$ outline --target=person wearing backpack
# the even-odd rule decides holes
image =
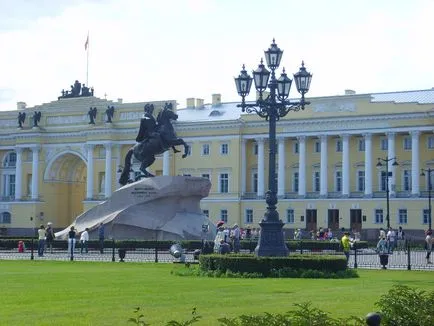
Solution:
[[[49,248],[50,250],[51,255],[53,252],[53,242],[55,238],[55,235],[52,227],[52,223],[48,221],[47,226],[47,227],[45,231],[46,237],[46,244],[47,252]]]

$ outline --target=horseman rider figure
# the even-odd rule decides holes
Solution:
[[[140,143],[147,140],[160,143],[162,142],[161,135],[158,129],[159,125],[158,125],[156,120],[153,115],[154,108],[153,104],[146,104],[144,108],[145,113],[143,118],[141,119],[139,132],[136,138],[136,142]],[[172,146],[174,153],[181,152],[174,147],[176,146]],[[161,111],[157,117],[160,118],[161,115]],[[164,109],[170,109],[167,105]],[[171,104],[170,107],[171,109]]]
[[[133,155],[137,160],[141,162],[140,171],[144,174],[135,179],[136,181],[142,177],[154,177],[154,175],[148,172],[146,168],[153,164],[155,160],[155,155],[161,154],[172,148],[175,153],[179,152],[174,146],[184,145],[184,152],[181,158],[187,158],[189,151],[189,145],[182,139],[177,137],[171,121],[178,119],[178,115],[173,111],[171,103],[167,103],[159,114],[156,121],[153,115],[154,106],[150,104],[145,105],[144,109],[145,111],[144,116],[140,122],[139,132],[136,138],[137,143],[133,147],[129,149],[125,158],[125,164],[119,179],[119,182],[122,186],[133,181],[129,179],[131,168],[131,160]]]

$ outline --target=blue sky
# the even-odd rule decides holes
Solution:
[[[15,110],[17,101],[23,101],[32,106],[55,100],[63,88],[68,89],[75,79],[86,82],[86,53],[84,46],[88,30],[90,34],[89,86],[94,86],[96,96],[115,100],[122,97],[127,102],[176,99],[182,108],[187,97],[204,98],[206,103],[211,101],[211,93],[221,93],[223,101],[239,101],[233,80],[244,63],[249,71],[254,70],[274,37],[284,53],[282,63],[288,74],[297,72],[302,59],[310,72],[314,75],[309,96],[343,95],[345,89],[353,89],[358,93],[381,92],[434,88],[434,41],[434,0],[306,0],[302,1],[288,0],[261,1],[251,0],[28,0],[0,0],[0,110]],[[293,88],[290,97],[299,97]]]

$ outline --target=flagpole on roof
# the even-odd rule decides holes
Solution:
[[[88,88],[89,86],[88,78],[89,72],[89,32],[88,30],[87,38],[85,44],[85,49],[87,53],[87,57],[86,72],[86,84]]]

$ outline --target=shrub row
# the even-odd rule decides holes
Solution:
[[[127,248],[131,250],[137,248],[153,249],[157,247],[160,250],[168,250],[172,244],[179,242],[184,249],[189,251],[202,248],[202,240],[196,240],[171,241],[167,240],[161,241],[149,240],[116,240],[115,243],[117,248]],[[320,241],[308,241],[310,240],[295,241],[291,240],[286,242],[288,249],[292,251],[299,250],[333,250],[337,251],[341,250],[340,243],[338,242]],[[12,249],[17,248],[18,241],[23,240],[27,248],[30,248],[31,240],[32,238],[25,237],[21,238],[4,238],[0,239],[0,249]],[[257,244],[257,240],[241,240],[241,249],[253,251]],[[64,240],[55,240],[53,244],[54,248],[62,249],[67,247],[67,242]],[[98,248],[99,244],[99,240],[89,240],[89,248]],[[361,241],[357,243],[357,249],[367,248],[369,243],[365,241]],[[112,240],[105,240],[105,247],[112,247]],[[213,241],[208,241],[208,246],[213,247]],[[33,238],[36,244],[37,240]]]
[[[200,255],[199,260],[201,269],[205,271],[219,271],[224,272],[229,271],[235,273],[259,273],[265,277],[269,276],[274,271],[284,269],[295,269],[316,270],[330,272],[336,272],[346,270],[347,266],[346,260],[344,256],[328,255],[307,255],[293,254],[287,257],[258,257],[251,255],[237,255],[233,254],[227,255],[212,254],[210,255]]]

